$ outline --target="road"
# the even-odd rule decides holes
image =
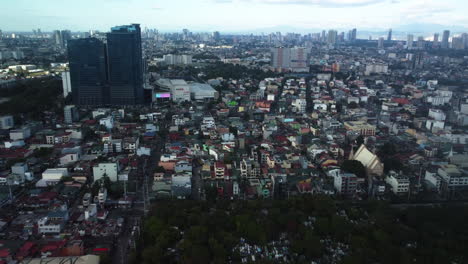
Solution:
[[[116,241],[114,251],[115,252],[112,257],[113,261],[112,263],[127,264],[131,247],[135,244],[135,240],[138,238],[141,226],[141,220],[142,218],[150,208],[150,199],[144,195],[151,191],[153,178],[152,176],[155,169],[160,158],[163,145],[163,139],[156,139],[153,143],[150,157],[144,157],[140,159],[137,177],[133,180],[137,181],[137,185],[136,200],[132,209],[125,211],[123,216],[125,219],[125,224],[122,228],[122,232]]]
[[[112,256],[112,263],[117,263],[124,264],[128,263],[128,259],[130,252],[131,247],[135,244],[135,240],[138,239],[139,231],[138,232],[140,221],[140,217],[130,216],[125,216],[125,223],[122,227],[122,232],[116,241],[116,245],[114,249],[114,253]],[[138,226],[135,231],[133,231],[135,226]]]
[[[201,166],[200,166],[194,161],[192,167],[193,165],[192,182],[192,199],[197,200],[199,200],[204,199],[203,190],[203,179],[202,181],[200,170],[201,170]]]

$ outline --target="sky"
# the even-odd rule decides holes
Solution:
[[[456,26],[468,28],[468,0],[462,0],[77,0],[0,0],[0,29],[4,31],[29,31],[39,28],[43,31],[49,31],[57,29],[69,29],[73,31],[101,30],[106,32],[111,26],[123,24],[138,23],[144,27],[155,28],[161,31],[179,31],[185,28],[196,31],[247,32],[252,31],[284,29],[301,29],[313,31],[319,29],[349,29],[354,28],[372,30],[402,27],[406,25],[418,24],[428,28],[428,23],[449,27]]]

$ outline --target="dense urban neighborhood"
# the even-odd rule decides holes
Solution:
[[[467,263],[468,165],[468,34],[452,35],[445,31],[441,40],[408,35],[406,40],[392,39],[392,31],[376,40],[356,39],[356,28],[346,34],[333,30],[312,34],[229,35],[218,33],[194,33],[186,29],[178,33],[162,33],[133,24],[113,28],[108,32],[71,32],[66,30],[44,33],[39,30],[29,33],[0,33],[0,263],[37,263],[41,260],[73,261],[83,263]]]

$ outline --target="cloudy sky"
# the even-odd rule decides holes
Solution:
[[[282,27],[308,29],[337,28],[380,29],[395,28],[410,24],[437,24],[449,27],[456,26],[468,27],[468,0],[462,0],[77,0],[0,0],[0,28],[4,31],[30,31],[34,28],[40,28],[44,31],[56,29],[87,30],[91,29],[106,30],[110,27],[117,24],[140,23],[143,27],[154,28],[164,31],[176,31],[186,28],[196,31],[228,31],[235,32]]]

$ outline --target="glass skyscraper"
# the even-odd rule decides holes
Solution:
[[[95,38],[85,38],[83,39],[69,40],[68,45],[68,51],[71,83],[73,100],[76,105],[101,105],[105,104],[105,92],[104,92],[107,81],[106,72],[106,64],[105,47],[102,41]]]
[[[143,62],[142,57],[141,34],[140,26],[136,24],[113,27],[107,35],[107,40],[100,40],[96,38],[86,38],[69,41],[68,50],[70,66],[70,73],[72,90],[74,103],[78,105],[134,105],[143,103]]]
[[[143,65],[142,56],[141,31],[139,23],[130,25],[120,26],[111,28],[111,32],[107,34],[107,53],[108,67],[109,101],[111,105],[134,105],[143,103]]]

